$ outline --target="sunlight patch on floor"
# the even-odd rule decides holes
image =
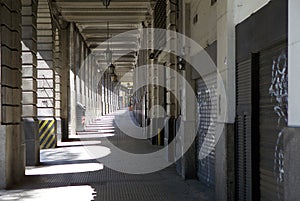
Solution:
[[[3,201],[34,201],[38,200],[41,201],[41,200],[45,201],[62,200],[83,201],[88,201],[93,200],[96,194],[95,190],[90,186],[88,185],[83,185],[81,186],[73,186],[63,187],[49,188],[33,190],[16,190],[4,191],[0,191],[0,200]]]
[[[103,170],[103,164],[97,163],[84,163],[80,164],[70,164],[56,165],[46,166],[30,167],[32,166],[26,167],[25,174],[28,175],[43,175],[58,174],[75,173],[79,173],[95,171]]]

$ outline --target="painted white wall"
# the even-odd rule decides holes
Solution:
[[[300,65],[300,59],[299,55],[300,51],[300,29],[299,24],[300,14],[299,10],[300,10],[300,0],[289,0],[289,15],[288,29],[289,34],[288,37],[289,38],[288,45],[288,66],[289,70],[288,74],[289,86],[289,100],[288,116],[289,114],[288,121],[288,125],[298,127],[300,126],[300,109],[299,105],[300,95],[299,85]]]
[[[218,107],[224,108],[224,99],[227,98],[227,114],[223,114],[224,110],[225,109],[221,110],[221,114],[219,114],[219,120],[221,121],[222,116],[226,115],[226,123],[233,123],[235,120],[235,54],[235,45],[236,41],[235,36],[235,26],[243,21],[263,7],[271,0],[223,0],[217,2],[217,30],[218,52],[218,70],[221,76],[222,81],[219,79],[218,83],[224,85],[226,92],[226,96],[222,96],[220,89],[218,90],[220,95],[220,102]]]
[[[217,15],[216,4],[212,6],[211,5],[211,0],[192,0],[191,3],[191,17],[190,15],[191,23],[191,38],[197,42],[203,48],[205,48],[212,43],[217,39]],[[193,23],[193,19],[197,14],[198,16],[198,22],[195,24]]]
[[[250,16],[250,15],[254,13],[271,1],[272,0],[234,0],[234,10],[235,16],[234,18],[235,24],[239,24],[240,23]]]
[[[234,0],[224,0],[222,1],[218,1],[217,6],[217,25],[218,35],[217,33],[218,49],[217,53],[218,55],[217,63],[218,71],[221,77],[218,77],[218,93],[219,97],[218,104],[219,112],[218,117],[218,121],[222,123],[234,123],[235,117],[235,36],[234,13]],[[222,91],[222,87],[224,87],[226,92],[225,95]]]
[[[235,120],[235,41],[235,26],[243,21],[270,2],[270,0],[224,0],[218,1],[215,5],[211,6],[211,0],[185,0],[191,3],[191,38],[194,40],[204,48],[216,40],[218,41],[218,60],[217,64],[220,75],[218,82],[218,92],[220,96],[219,106],[221,113],[218,115],[220,122],[225,115],[225,123],[233,123]],[[224,85],[227,94],[221,94],[221,85]],[[198,17],[198,22],[194,25],[193,19],[197,13]],[[192,49],[191,55],[195,54]],[[225,104],[225,99],[227,100],[227,104]]]

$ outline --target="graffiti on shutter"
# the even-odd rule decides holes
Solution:
[[[210,187],[214,187],[215,179],[215,127],[217,112],[217,106],[216,83],[216,74],[209,76],[206,83],[201,79],[197,80],[198,92],[198,131],[196,140],[197,152],[197,172],[198,178],[201,182]]]
[[[269,89],[269,93],[272,98],[272,101],[276,100],[275,101],[274,111],[278,117],[277,127],[281,128],[282,122],[283,120],[285,124],[287,124],[288,118],[287,114],[288,106],[288,79],[287,58],[287,54],[283,51],[278,57],[278,58],[273,60],[272,71],[272,76],[271,85]],[[282,143],[284,132],[282,128],[278,135],[275,148],[274,159],[274,174],[276,177],[277,184],[277,188],[278,188],[284,180],[284,155]],[[278,200],[284,200],[279,193],[279,189],[277,189]]]

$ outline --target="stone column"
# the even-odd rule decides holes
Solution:
[[[44,118],[54,119],[55,115],[55,109],[54,111],[55,103],[55,86],[54,77],[55,79],[54,70],[54,38],[52,22],[49,5],[47,0],[39,0],[38,6],[37,27],[38,25],[37,36],[38,45],[37,48],[38,52],[37,56],[38,62],[37,70],[38,76],[37,75],[38,81],[38,88],[37,93],[38,105],[37,103],[38,111],[38,115],[39,119],[46,119]]]
[[[105,103],[106,98],[106,94],[105,81],[105,75],[103,72],[102,77],[102,115],[105,115],[106,113],[106,101]]]
[[[86,66],[85,77],[86,81],[85,85],[86,89],[85,96],[86,104],[85,102],[86,108],[86,123],[87,125],[90,121],[90,117],[91,103],[90,98],[91,80],[92,62],[93,55],[89,54],[88,53],[90,52],[85,53],[88,54],[86,60]]]
[[[62,62],[61,41],[60,39],[61,35],[61,30],[58,28],[56,28],[55,31],[54,51],[54,62],[55,86],[55,116],[57,128],[57,134],[59,139],[61,139],[62,131],[61,113],[62,111],[62,100],[61,95],[62,97],[61,88],[61,83],[62,79],[61,75],[62,71]]]
[[[22,109],[23,131],[25,135],[26,151],[26,165],[38,165],[40,158],[40,147],[38,130],[37,109],[37,43],[37,3],[35,0],[29,1],[23,1],[22,2]]]
[[[70,98],[69,103],[70,109],[69,107],[70,112],[70,116],[69,121],[70,122],[69,126],[70,133],[71,135],[75,135],[76,133],[76,108],[77,104],[76,87],[76,80],[75,53],[75,33],[76,35],[74,28],[75,24],[71,23],[69,29],[69,43],[68,48],[69,52],[70,72],[69,70],[70,76],[69,92]]]
[[[221,76],[217,81],[218,90],[217,91],[218,98],[217,111],[218,111],[217,118],[217,127],[220,127],[224,125],[224,130],[216,146],[215,152],[216,162],[215,166],[216,168],[215,176],[216,174],[215,188],[218,192],[216,195],[216,200],[230,200],[234,199],[234,177],[229,175],[234,175],[234,137],[235,107],[236,103],[235,102],[235,36],[234,13],[234,0],[225,0],[223,1],[218,1],[217,6],[217,61],[218,71]],[[225,94],[221,94],[221,87],[224,83],[225,90]],[[225,101],[227,98],[227,105],[224,105]],[[223,116],[226,121],[222,120]],[[227,109],[227,113],[225,114],[226,109]]]
[[[22,65],[21,55],[22,53],[21,38],[22,34],[21,29],[21,22],[22,18],[21,11],[21,0],[16,0],[14,1],[1,1],[0,8],[0,47],[1,51],[0,62],[1,84],[0,91],[2,95],[0,101],[1,110],[0,111],[1,115],[0,118],[1,122],[0,129],[0,188],[9,188],[13,183],[18,182],[22,179],[25,171],[25,142],[24,135],[21,128],[21,117],[22,111],[21,100],[22,92],[21,88],[22,80],[22,73],[21,75]]]
[[[80,36],[79,32],[75,24],[74,26],[74,34],[75,32],[74,39],[74,57],[75,81],[75,92],[76,96],[75,111],[75,117],[76,125],[75,132],[79,130],[82,130],[81,118],[82,117],[78,116],[82,114],[82,110],[81,91],[81,67],[81,56],[82,58],[81,52],[82,42],[81,44]]]
[[[113,92],[113,88],[111,80],[111,76],[109,74],[108,77],[108,81],[109,85],[108,83],[109,89],[109,97],[108,95],[109,101],[108,100],[109,103],[109,113],[112,113],[113,111],[112,98]]]
[[[51,12],[48,0],[38,0],[37,25],[37,64],[37,110],[38,114],[39,126],[40,148],[52,148],[56,147],[57,141],[56,125],[55,112],[55,64],[54,53],[55,29],[53,25],[53,21]]]
[[[103,76],[103,115],[106,115],[107,113],[107,84],[106,77],[106,73],[104,73]]]
[[[195,98],[195,93],[189,89],[195,90],[195,82],[192,77],[192,69],[193,67],[186,63],[185,70],[181,72],[181,74],[183,79],[177,81],[181,82],[178,87],[181,92],[180,101],[181,114],[182,120],[181,130],[183,138],[182,146],[186,146],[192,141],[194,141],[197,130],[196,120],[197,110],[197,104]],[[195,141],[188,147],[183,148],[187,150],[182,159],[182,177],[186,179],[196,179],[196,157],[195,156],[196,152]],[[179,8],[182,8],[178,20],[178,27],[179,31],[186,37],[191,38],[191,33],[190,4],[188,3],[185,4],[184,1],[180,0],[179,3],[180,3]],[[191,57],[190,48],[190,44],[182,38],[183,39],[177,39],[182,43],[179,46],[181,52],[184,52],[185,58],[187,60],[191,60],[190,55]]]
[[[177,59],[175,55],[168,54],[167,56],[167,60],[166,67],[167,67],[173,70],[173,71],[166,70],[166,85],[169,90],[168,90],[166,95],[167,99],[167,116],[170,117],[177,117],[178,113],[177,105],[175,96],[177,95],[177,76],[174,72],[175,71],[177,71],[176,64],[177,66]],[[173,4],[171,0],[167,0],[167,22],[166,22],[168,30],[176,32],[177,20],[176,14],[177,12],[177,5]],[[177,40],[176,35],[172,35],[171,33],[167,35],[167,49],[170,50],[176,50],[177,46]]]
[[[106,84],[105,82],[106,88],[106,114],[109,114],[109,77],[107,73],[105,75],[105,80]]]
[[[61,31],[60,43],[61,45],[61,61],[62,59],[61,67],[62,65],[61,72],[61,77],[64,79],[61,79],[61,115],[62,141],[64,141],[68,140],[69,134],[69,130],[68,126],[69,118],[68,114],[70,110],[69,106],[70,98],[70,90],[69,92],[70,86],[70,60],[69,56],[70,48],[70,26],[71,25],[66,22],[62,22],[61,26],[64,28]]]
[[[86,49],[86,53],[85,66],[86,66],[85,69],[86,69],[85,72],[84,77],[85,75],[85,86],[84,90],[85,98],[86,114],[88,112],[89,102],[89,87],[90,71],[90,60],[92,55],[90,53],[88,49]]]
[[[94,79],[93,74],[93,62],[95,58],[95,57],[96,56],[92,55],[90,62],[89,66],[90,65],[88,72],[89,76],[89,89],[90,93],[89,100],[88,104],[90,109],[91,109],[90,111],[90,115],[91,115],[93,111],[92,112],[93,108],[92,110],[93,104],[93,99],[94,95],[93,86]]]
[[[150,53],[151,53],[152,43],[152,33],[149,28],[147,34],[147,39],[146,37],[147,43],[147,79],[147,89],[146,87],[147,92],[147,96],[146,97],[147,101],[146,105],[147,115],[145,119],[147,127],[145,135],[148,137],[149,137],[150,129],[149,122],[150,124],[150,110],[152,106],[152,100],[151,102],[152,96],[152,86],[150,81],[151,77],[151,61],[149,57]],[[147,25],[147,27],[151,28],[152,25],[150,20]]]
[[[85,97],[85,81],[86,83],[85,75],[87,68],[86,70],[86,65],[85,61],[86,57],[86,47],[84,42],[82,38],[81,40],[82,40],[81,44],[82,42],[81,56],[82,54],[81,59],[81,65],[80,63],[81,67],[80,66],[81,70],[80,72],[81,76],[81,101],[84,106],[86,106]]]

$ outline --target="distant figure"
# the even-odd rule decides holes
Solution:
[[[82,122],[81,122],[84,127],[85,124],[85,116],[82,116]]]

